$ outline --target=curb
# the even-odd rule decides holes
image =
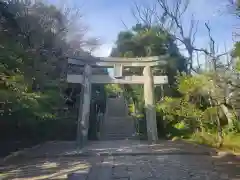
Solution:
[[[27,153],[24,151],[30,150],[34,150],[34,149],[39,147],[43,144],[39,144],[32,147],[28,148],[25,148],[21,150],[13,152],[7,156],[1,159],[0,160],[0,164],[1,164],[6,161],[10,159],[11,158],[16,158],[20,156],[21,157],[25,155]]]
[[[65,158],[78,157],[98,157],[117,156],[158,156],[177,155],[184,155],[189,156],[187,155],[204,156],[212,156],[212,153],[210,152],[193,152],[182,151],[178,152],[150,152],[128,153],[113,153],[109,152],[99,153],[83,152],[71,154],[62,154],[56,155],[50,154],[52,155],[47,154],[39,155],[27,155],[23,153],[24,154],[18,154],[18,156],[13,156],[12,158],[28,159],[32,159],[49,158],[62,158],[67,157]],[[11,161],[10,159],[11,157],[7,158],[5,158],[3,162],[5,162],[9,160]]]
[[[240,154],[236,154],[232,152],[226,151],[218,151],[217,154],[218,157],[228,157],[235,158],[240,160]]]

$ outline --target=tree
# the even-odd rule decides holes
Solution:
[[[145,23],[149,26],[156,26],[156,25],[169,34],[174,42],[180,42],[186,49],[188,53],[187,62],[188,70],[188,74],[193,70],[192,63],[193,65],[194,48],[195,37],[197,30],[197,24],[199,23],[192,18],[189,31],[186,33],[182,24],[182,20],[183,16],[187,9],[189,5],[189,0],[179,0],[171,2],[164,0],[156,0],[153,4],[153,6],[145,6],[140,4],[136,4],[133,10],[133,14],[139,23]]]
[[[193,15],[189,21],[187,26],[183,24],[183,19],[186,12],[189,6],[190,0],[178,0],[174,1],[160,0],[155,0],[152,6],[145,5],[139,4],[135,4],[133,11],[133,15],[138,23],[142,23],[147,24],[147,27],[151,27],[156,26],[160,27],[162,31],[167,32],[171,38],[173,43],[185,47],[187,54],[186,61],[187,59],[187,74],[190,75],[188,78],[192,78],[196,81],[195,76],[202,75],[201,77],[208,79],[212,83],[212,87],[208,89],[210,99],[205,97],[203,98],[210,105],[214,98],[214,105],[218,110],[222,112],[227,119],[230,126],[232,123],[232,109],[234,109],[232,100],[237,96],[232,96],[236,90],[236,80],[234,79],[236,75],[234,71],[234,63],[233,58],[229,57],[229,52],[225,52],[221,53],[217,52],[216,43],[212,35],[211,28],[209,24],[205,22],[205,26],[208,32],[209,42],[210,46],[208,47],[200,48],[195,45],[195,39],[197,34],[198,20],[195,19]],[[199,63],[198,58],[198,53],[202,53],[206,56],[207,68],[202,67]],[[185,108],[188,109],[187,107],[193,105],[196,110],[196,102],[191,104],[189,101],[185,101],[187,106]],[[194,61],[198,63],[197,67],[192,66]],[[237,53],[239,49],[235,48],[235,53]],[[184,92],[179,91],[184,97]],[[212,90],[219,88],[219,91]],[[185,28],[189,26],[189,30]],[[230,83],[232,79],[234,83]],[[220,129],[221,126],[219,124],[218,127]],[[219,115],[214,117],[219,118]],[[194,59],[196,54],[197,58]]]
[[[154,56],[169,55],[167,67],[156,67],[153,72],[157,75],[167,74],[169,78],[170,89],[166,90],[169,94],[173,95],[177,91],[174,91],[175,83],[175,76],[177,75],[177,71],[183,72],[186,71],[186,62],[184,58],[180,54],[176,45],[169,34],[158,26],[149,26],[146,24],[137,24],[130,29],[132,30],[120,32],[116,41],[116,47],[112,51],[111,56],[130,57],[143,57]],[[143,87],[139,86],[129,85],[124,85],[125,90],[128,95],[131,96],[133,103],[134,101],[135,106],[142,110],[144,104],[143,101]],[[125,75],[131,73],[135,74],[142,75],[142,68],[131,68],[124,72]],[[156,88],[156,96],[159,101],[162,93],[163,95],[162,88]]]
[[[10,0],[10,1],[0,1],[0,36],[1,40],[0,45],[0,69],[1,87],[0,94],[1,122],[1,137],[5,140],[8,138],[30,139],[31,137],[37,141],[42,138],[53,138],[58,136],[57,128],[61,128],[66,127],[66,131],[69,131],[67,136],[74,136],[76,119],[66,122],[64,118],[72,113],[65,111],[66,104],[64,91],[67,85],[64,81],[67,71],[67,56],[73,56],[76,51],[80,51],[83,46],[77,48],[72,46],[71,42],[68,38],[68,33],[71,29],[74,23],[72,17],[78,15],[77,12],[69,10],[61,11],[54,6],[44,4],[40,2]],[[79,37],[79,41],[86,44],[87,40]],[[56,134],[53,133],[54,125],[56,126]],[[71,89],[81,90],[75,86]],[[66,134],[61,134],[60,138]]]
[[[210,76],[203,74],[199,75],[193,76],[186,75],[180,76],[178,78],[178,90],[183,95],[179,98],[172,98],[166,97],[163,103],[159,105],[159,109],[163,111],[165,115],[173,116],[172,120],[175,123],[183,122],[188,125],[189,128],[194,132],[200,129],[203,134],[206,131],[217,130],[219,142],[218,147],[222,146],[223,142],[223,134],[222,127],[223,123],[220,120],[220,116],[221,105],[219,104],[220,100],[223,95],[222,89],[219,89],[215,83]]]

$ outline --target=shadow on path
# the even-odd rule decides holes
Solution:
[[[142,179],[141,176],[150,179],[182,179],[186,178],[191,179],[214,179],[230,179],[235,180],[240,179],[240,161],[237,157],[229,156],[217,157],[214,150],[198,145],[194,145],[179,141],[161,141],[157,144],[148,144],[147,142],[130,140],[128,141],[111,141],[91,142],[84,148],[80,151],[76,150],[74,142],[53,142],[47,143],[33,149],[29,149],[17,156],[6,159],[1,163],[0,170],[1,174],[0,179],[43,179],[72,179],[75,175],[79,179],[98,180],[107,180],[119,178],[125,179],[129,178],[136,179]]]

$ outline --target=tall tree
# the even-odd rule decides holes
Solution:
[[[164,67],[156,67],[153,72],[158,75],[166,74],[169,78],[169,84],[172,87],[165,92],[173,95],[175,84],[175,76],[177,75],[177,71],[183,72],[186,71],[187,66],[185,58],[181,56],[176,45],[173,41],[172,37],[165,31],[158,26],[150,26],[142,24],[135,24],[130,31],[126,31],[120,32],[116,41],[116,47],[112,49],[111,56],[126,57],[142,57],[155,56],[168,55],[170,56],[166,59],[168,63],[167,67],[163,68]],[[141,107],[143,104],[142,96],[143,94],[143,89],[138,86],[133,86],[125,85],[126,90],[133,96],[134,103],[141,102]],[[131,68],[129,72],[124,73],[129,73],[142,74],[142,69],[140,68]],[[163,93],[160,88],[156,88],[156,98],[157,96],[159,101],[162,93]]]
[[[70,24],[74,24],[71,18],[79,13],[68,9],[62,11],[51,5],[47,5],[40,2],[13,0],[0,2],[0,70],[0,78],[1,82],[0,95],[0,114],[1,112],[0,126],[1,138],[9,138],[13,133],[15,138],[22,138],[22,136],[27,139],[36,137],[41,138],[40,131],[44,131],[44,128],[38,128],[40,124],[44,124],[50,120],[63,119],[63,115],[70,115],[62,110],[65,109],[64,89],[68,85],[63,81],[67,72],[67,61],[66,57],[82,50],[83,44],[87,42],[82,36],[78,38],[82,46],[77,48],[72,45],[72,41],[69,40],[68,35]],[[51,124],[61,125],[60,121],[52,121],[45,128],[51,128]],[[66,127],[75,126],[75,118],[74,121],[68,121]],[[74,129],[71,129],[71,134],[75,134]],[[47,131],[43,134],[47,136]]]

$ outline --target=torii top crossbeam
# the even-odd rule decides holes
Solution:
[[[96,66],[107,67],[112,67],[116,64],[120,64],[124,66],[125,67],[130,67],[134,66],[136,67],[153,66],[166,65],[166,59],[170,56],[158,56],[146,57],[128,58],[122,57],[124,58],[112,57],[102,57],[84,56],[80,56],[76,58],[75,57],[73,58],[69,57],[68,59],[68,63],[71,64],[80,65],[85,66],[83,65],[88,64],[94,67]]]
[[[107,68],[115,67],[114,68],[114,78],[107,75],[92,75],[89,82],[98,84],[99,83],[107,83],[128,84],[143,84],[145,80],[143,76],[123,76],[122,74],[124,66],[125,67],[143,67],[150,66],[148,67],[157,66],[162,66],[166,65],[166,58],[168,58],[168,56],[157,56],[149,57],[127,58],[105,57],[95,57],[87,55],[88,56],[82,56],[72,59],[74,58],[68,58],[68,63],[74,65],[83,66],[88,65],[92,67]],[[84,80],[84,76],[82,75],[72,74],[68,74],[67,81],[73,83],[80,83],[82,84]],[[155,76],[153,77],[154,81],[154,84],[166,84],[168,78],[165,76]]]

